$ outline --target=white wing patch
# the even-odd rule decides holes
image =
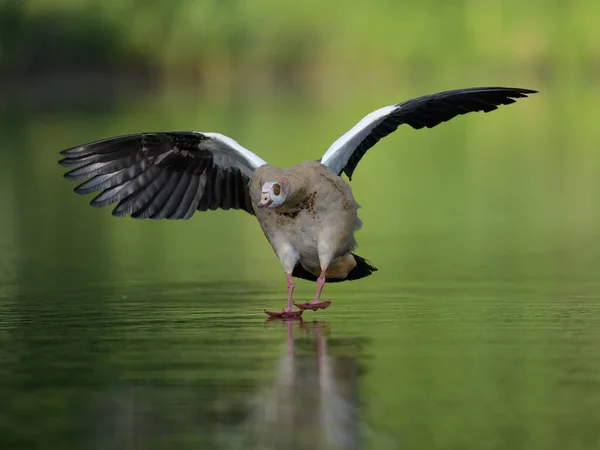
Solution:
[[[322,158],[321,163],[326,166],[334,173],[339,173],[346,165],[350,157],[363,140],[370,134],[372,130],[382,122],[385,118],[398,109],[398,105],[391,105],[379,109],[367,115],[351,129],[339,138],[331,145]]]
[[[247,166],[250,171],[250,177],[255,169],[268,163],[254,153],[247,149],[231,138],[220,133],[206,132],[196,132],[210,138],[215,145],[214,160],[216,164],[225,167],[231,167],[233,159],[230,156],[241,156],[244,160],[248,162]],[[203,141],[203,145],[207,145],[207,143]]]

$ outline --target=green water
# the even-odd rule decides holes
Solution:
[[[304,323],[266,322],[263,309],[280,309],[285,303],[285,279],[279,263],[252,217],[232,210],[198,214],[187,222],[122,220],[86,205],[90,198],[77,197],[56,163],[58,150],[91,140],[134,131],[189,129],[227,133],[271,163],[284,166],[321,155],[332,142],[368,112],[389,103],[436,90],[436,86],[403,85],[332,99],[246,93],[245,100],[197,99],[194,93],[109,98],[76,107],[3,108],[0,119],[0,449],[267,449],[271,448],[416,449],[591,449],[600,447],[600,181],[600,130],[596,125],[600,101],[597,91],[546,92],[489,114],[471,114],[431,130],[402,129],[382,141],[361,161],[352,183],[365,227],[357,234],[359,253],[380,269],[373,276],[356,282],[325,286],[333,305],[325,311],[304,313]],[[297,299],[311,298],[315,285],[299,281]]]

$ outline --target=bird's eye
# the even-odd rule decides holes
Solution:
[[[278,196],[279,194],[280,196],[281,188],[279,184],[273,184],[273,187],[272,185],[274,195]]]

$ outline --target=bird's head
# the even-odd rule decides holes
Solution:
[[[275,181],[273,182],[268,182],[264,183],[261,189],[261,198],[257,205],[260,208],[274,208],[284,203],[287,197],[288,193],[287,184],[282,181]]]

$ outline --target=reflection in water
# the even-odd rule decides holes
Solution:
[[[291,448],[296,449],[358,449],[359,431],[358,363],[356,355],[338,356],[331,354],[326,336],[330,326],[326,323],[306,323],[300,320],[283,322],[287,330],[287,340],[284,355],[279,359],[273,374],[273,380],[268,383],[253,400],[252,410],[237,433],[240,448],[265,449]],[[338,341],[335,349],[343,351],[344,343]],[[300,339],[295,338],[295,332],[304,336]]]
[[[144,374],[144,383],[128,383],[107,391],[101,391],[89,398],[89,413],[81,418],[87,448],[100,449],[174,448],[247,449],[358,449],[366,430],[359,417],[359,353],[362,341],[355,338],[332,339],[330,324],[300,321],[270,321],[268,326],[283,327],[280,336],[282,356],[264,361],[267,371],[256,366],[253,370],[260,374],[259,378],[247,379],[240,385],[243,369],[225,371],[217,369],[208,376],[206,371],[192,370],[185,379],[151,379],[149,373]],[[226,354],[225,346],[244,345],[226,340],[214,344],[214,353]],[[236,357],[242,361],[246,359],[243,352]],[[144,366],[147,372],[154,365]],[[250,358],[245,364],[253,365]],[[251,352],[250,348],[246,343],[246,351]]]

